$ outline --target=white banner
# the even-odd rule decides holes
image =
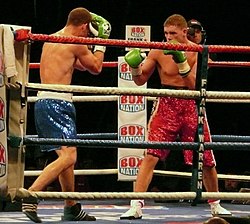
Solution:
[[[126,35],[125,39],[131,41],[150,41],[151,37],[151,26],[139,25],[126,25]],[[143,48],[140,50],[145,51],[149,51],[150,49]],[[132,48],[127,48],[124,50],[128,51]]]
[[[118,140],[120,140],[128,143],[131,142],[145,141],[147,137],[147,110],[146,97],[142,96],[120,95],[118,101]],[[138,171],[140,165],[144,155],[144,149],[118,148],[118,180],[129,181],[135,181]],[[137,86],[132,79],[132,76],[128,64],[125,62],[124,57],[118,57],[118,87],[131,87],[146,88],[146,84],[142,86]]]

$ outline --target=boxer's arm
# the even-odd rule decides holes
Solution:
[[[139,86],[145,84],[153,73],[155,69],[156,65],[156,62],[157,54],[155,50],[151,50],[148,55],[148,57],[146,57],[146,54],[141,52],[139,49],[133,49],[131,53],[131,51],[126,54],[125,56],[125,60],[128,64],[130,66],[133,79],[134,82]]]
[[[188,89],[193,90],[195,89],[196,81],[197,62],[198,53],[196,52],[191,52],[187,53],[187,55],[188,59],[187,59],[190,66],[190,70],[187,76],[183,77],[182,81],[183,80],[184,82],[186,87],[187,85]]]
[[[79,59],[78,58],[74,64],[74,69],[76,69],[82,71],[86,71],[86,69],[81,63]]]
[[[185,84],[185,86],[187,86],[190,90],[194,90],[195,88],[196,79],[197,63],[196,63],[192,66],[191,66],[190,70],[187,76],[183,78],[183,80]]]
[[[77,45],[79,46],[76,46],[76,62],[75,66],[77,66],[76,68],[83,71],[86,70],[92,74],[97,75],[102,71],[102,66],[104,58],[104,56],[103,52],[99,51],[97,51],[93,53],[88,49],[86,45],[81,46]]]

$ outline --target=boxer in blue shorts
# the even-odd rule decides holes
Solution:
[[[38,97],[39,100],[35,103],[35,122],[37,133],[40,138],[46,138],[69,139],[77,139],[76,123],[75,125],[76,119],[76,113],[75,108],[72,102],[72,98],[71,94],[60,93],[56,93],[44,91],[45,92],[39,92]],[[53,150],[60,149],[61,145],[41,145],[41,151],[46,151],[48,152]],[[52,99],[49,99],[48,96],[52,97]]]
[[[72,80],[73,70],[77,69],[81,71],[87,71],[96,76],[101,73],[105,50],[105,46],[93,46],[93,49],[89,49],[87,45],[54,43],[44,43],[40,63],[40,78],[42,84],[55,84],[70,85]],[[37,132],[39,137],[63,139],[76,139],[76,114],[74,106],[72,102],[72,94],[66,93],[60,93],[45,91],[38,92],[38,99],[35,105],[35,121]],[[52,182],[58,178],[63,192],[75,192],[74,188],[75,184],[74,179],[74,168],[77,158],[77,148],[73,146],[48,145],[40,147],[42,151],[56,151],[58,158],[46,166],[34,183],[29,187],[28,191],[42,191]],[[80,7],[74,9],[69,13],[66,25],[60,30],[54,34],[58,36],[83,37],[94,36],[100,38],[109,38],[111,27],[110,23],[102,17],[90,12],[84,8]],[[96,221],[95,217],[89,215],[81,209],[81,204],[69,199],[64,202],[64,211],[63,220],[68,221]],[[28,218],[37,223],[42,222],[37,213],[38,202],[36,198],[24,198],[22,205],[22,211]]]

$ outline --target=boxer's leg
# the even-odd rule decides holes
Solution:
[[[170,102],[167,102],[167,99],[161,99],[161,104],[157,103],[153,112],[150,119],[148,127],[148,140],[157,142],[162,141],[171,142],[175,140],[177,133],[178,127],[178,123],[173,119],[176,117],[175,110],[168,110],[172,103],[173,103],[171,99]],[[153,171],[158,161],[166,159],[170,151],[169,150],[153,149],[148,149],[139,169],[135,185],[135,192],[146,192],[151,181],[153,176]],[[144,205],[144,200],[131,200],[131,208],[120,217],[120,219],[142,219],[142,208]]]
[[[64,145],[61,150],[57,150],[58,154],[58,158],[47,166],[45,168],[38,178],[35,181],[29,189],[29,191],[41,191],[52,182],[59,177],[59,176],[64,170],[69,168],[70,167],[74,166],[76,159],[76,149],[74,150],[68,150]],[[22,208],[23,213],[34,222],[39,223],[41,222],[41,220],[37,215],[37,211],[38,201],[35,197],[34,199],[26,198],[28,199],[23,199]],[[69,179],[70,184],[72,184],[70,180]]]
[[[207,192],[219,192],[218,181],[215,158],[212,150],[205,150],[204,155],[203,176],[203,181],[205,188]],[[211,214],[214,216],[221,216],[232,215],[232,213],[220,205],[220,200],[208,200],[211,210]],[[204,123],[204,138],[205,142],[211,142],[211,136],[208,123],[206,118],[205,116]]]
[[[66,159],[71,159],[73,162],[70,166],[62,171],[59,175],[59,181],[61,186],[62,192],[74,192],[75,190],[74,166],[76,161],[77,156],[76,153],[76,147],[64,147],[66,146],[62,147],[62,150],[58,150],[57,153],[59,156],[66,151]],[[65,200],[64,214],[62,218],[62,220],[67,221],[94,221],[97,219],[93,216],[88,215],[85,211],[81,209],[81,205],[80,203],[76,203],[75,200]]]
[[[158,157],[149,154],[144,157],[144,158],[141,164],[137,177],[134,191],[137,192],[146,192],[151,181],[153,176],[153,171],[159,159]],[[144,200],[131,200],[130,204],[131,208],[120,217],[120,219],[141,219],[142,217],[142,208],[144,205]]]

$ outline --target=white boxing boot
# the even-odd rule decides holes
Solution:
[[[216,200],[218,201],[211,202],[209,203],[211,208],[211,212],[212,216],[232,216],[232,213],[226,209],[221,206],[220,204],[220,200]]]
[[[130,219],[128,220],[137,219],[141,219],[142,217],[142,208],[144,205],[144,200],[131,200],[130,205],[131,206],[129,210],[122,215],[121,214],[120,219]]]

